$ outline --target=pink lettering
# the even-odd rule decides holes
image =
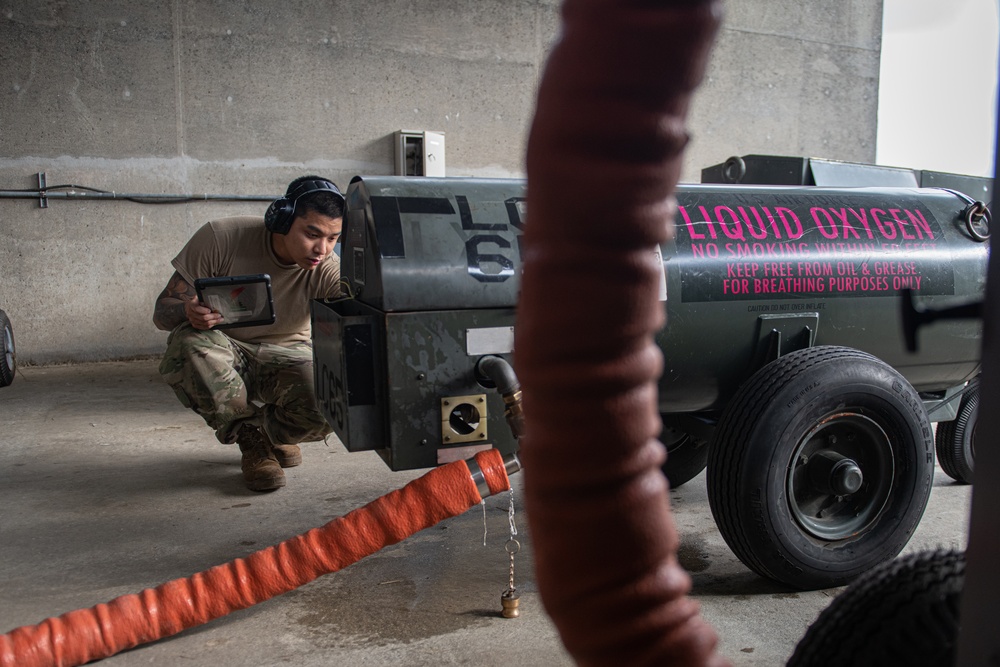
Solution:
[[[755,239],[761,240],[767,238],[767,232],[762,219],[756,207],[751,207],[751,212],[753,213],[757,223],[756,230],[745,209],[742,206],[737,208],[751,236]]]
[[[909,217],[910,221],[917,233],[919,238],[924,238],[923,234],[926,233],[927,237],[931,239],[935,238],[930,226],[919,209],[914,211],[906,210],[907,216]]]
[[[843,237],[847,240],[849,232],[855,238],[860,240],[860,236],[855,228],[849,221],[846,209],[840,209],[839,211],[835,209],[830,209],[831,212],[837,219],[840,223],[843,230]]]
[[[869,239],[875,239],[867,219],[867,213],[863,208],[860,212],[854,209],[846,209],[851,212],[857,220],[861,223],[865,230]]]
[[[839,235],[836,223],[833,219],[828,211],[819,207],[812,207],[810,211],[817,228],[824,237],[828,239],[837,239]],[[821,215],[825,217],[830,229],[826,227],[821,219]]]
[[[705,207],[706,206],[699,206],[699,210],[701,211],[703,217],[708,226],[710,236],[713,240],[717,238],[717,234],[715,229],[714,222]]]
[[[697,231],[688,214],[684,206],[678,206],[678,210],[683,218],[688,229],[689,235],[692,239],[705,239],[704,235]]]
[[[781,220],[784,227],[790,239],[799,239],[803,234],[803,228],[801,222],[795,213],[790,209],[783,207],[776,207],[775,211]],[[794,227],[790,224],[789,219],[794,223]],[[786,212],[789,217],[786,218]]]
[[[870,210],[871,216],[883,237],[887,239],[895,239],[897,235],[897,231],[894,224],[888,220],[884,221],[880,219],[878,213],[885,217],[886,213],[884,210],[874,208]]]
[[[906,223],[899,217],[900,209],[890,209],[889,212],[898,225],[902,238],[909,240],[914,240],[918,238],[908,233],[905,226]]]
[[[721,205],[715,208],[715,213],[722,231],[729,239],[747,241],[742,229],[742,225],[740,220],[734,211],[727,206]],[[727,225],[724,214],[727,214],[732,221],[732,229]]]
[[[782,238],[780,230],[774,217],[768,207],[762,207],[762,208],[770,223],[776,239],[780,239]]]

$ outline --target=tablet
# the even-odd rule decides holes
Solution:
[[[194,284],[200,302],[223,316],[223,322],[212,328],[217,329],[266,325],[274,323],[275,319],[270,278],[268,274],[249,275],[203,278],[196,279]]]

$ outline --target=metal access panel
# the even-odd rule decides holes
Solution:
[[[312,307],[317,396],[326,419],[349,451],[375,450],[392,470],[424,468],[469,458],[482,449],[497,448],[504,454],[516,452],[516,442],[505,420],[503,399],[476,380],[475,363],[485,354],[494,354],[512,362],[514,312],[513,308],[387,313],[350,299],[331,303],[315,300]]]
[[[388,430],[383,407],[386,401],[384,338],[384,326],[377,312],[351,300],[329,303],[317,300],[312,303],[312,321],[315,389],[317,398],[326,419],[349,451],[378,450],[386,447]]]
[[[511,180],[386,177],[356,177],[347,189],[341,272],[345,299],[334,302],[313,301],[312,312],[317,394],[326,418],[349,451],[376,450],[392,470],[423,468],[473,456],[478,451],[493,447],[508,455],[516,450],[516,441],[504,417],[505,403],[486,378],[477,377],[476,364],[484,355],[497,355],[512,364],[514,318],[521,267],[520,237],[524,222],[525,182]]]

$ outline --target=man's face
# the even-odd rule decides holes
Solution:
[[[330,255],[341,234],[342,228],[342,218],[332,218],[313,211],[308,211],[304,215],[298,216],[294,219],[289,231],[286,235],[272,234],[272,243],[275,253],[283,263],[296,265],[305,270],[315,269],[320,263]]]

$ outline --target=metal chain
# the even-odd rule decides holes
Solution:
[[[514,583],[514,555],[520,551],[520,544],[516,537],[518,533],[515,521],[514,494],[512,486],[509,490],[509,502],[508,517],[510,532],[510,537],[504,548],[509,555],[510,563],[509,592],[513,594],[516,590]]]
[[[509,580],[507,590],[501,595],[502,615],[506,618],[517,618],[519,614],[519,596],[516,591],[514,565],[515,554],[519,552],[521,545],[516,538],[517,530],[514,518],[514,495],[513,488],[511,488],[508,515],[510,531],[510,536],[504,547],[509,556]]]
[[[516,591],[514,580],[514,555],[520,551],[520,545],[519,541],[512,537],[508,541],[505,546],[505,549],[509,555],[509,560],[510,564],[509,569],[509,583],[508,592],[513,593]]]
[[[518,535],[514,517],[515,510],[514,509],[514,493],[513,488],[510,488],[509,493],[509,503],[508,516],[510,528],[511,539]]]

